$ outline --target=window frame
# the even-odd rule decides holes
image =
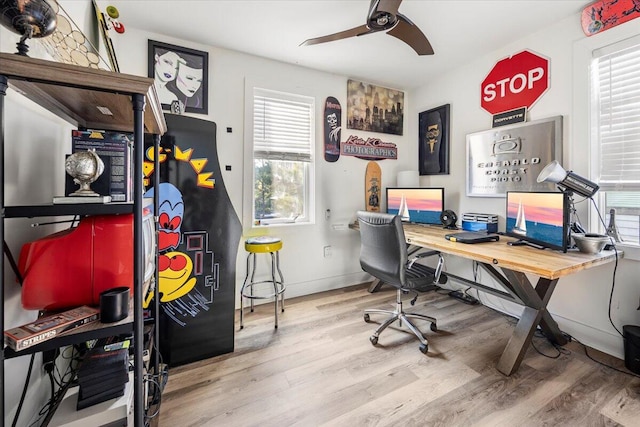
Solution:
[[[283,227],[307,225],[315,224],[315,167],[316,135],[316,101],[315,97],[302,93],[296,88],[291,89],[279,87],[272,88],[279,85],[262,84],[245,80],[245,166],[243,222],[245,229],[262,229],[266,227]],[[256,90],[269,94],[286,101],[293,101],[307,103],[310,109],[310,161],[300,161],[305,164],[304,207],[303,214],[293,220],[289,218],[274,218],[258,222],[255,218],[255,167],[254,146],[254,96]]]
[[[590,70],[593,51],[638,35],[631,25],[622,25],[592,37],[580,38],[573,43],[572,74],[573,89],[572,104],[572,113],[574,117],[571,129],[573,143],[570,146],[570,161],[565,167],[571,170],[571,165],[587,165],[588,172],[584,175],[593,180],[597,179],[596,171],[597,161],[594,150],[595,139],[593,135]],[[588,222],[590,229],[604,231],[596,209],[591,202],[578,204],[586,206],[578,208],[588,213]],[[626,259],[640,261],[640,247],[623,243],[616,244],[617,250],[622,250]],[[598,207],[603,205],[597,193],[594,200]],[[604,221],[606,213],[603,208],[599,209]]]
[[[601,114],[598,108],[600,101],[595,84],[597,78],[598,70],[596,63],[598,59],[634,46],[640,46],[640,35],[615,42],[593,50],[593,53],[590,65],[590,82],[589,86],[590,94],[590,126],[591,130],[590,147],[592,163],[591,162],[592,178],[597,181],[600,178],[603,159],[601,158],[602,144],[599,138],[599,128],[603,125],[600,121]],[[591,229],[596,229],[603,233],[606,232],[606,225],[608,225],[608,217],[607,198],[610,193],[617,193],[617,185],[610,183],[601,187],[600,191],[596,195],[596,204],[600,212],[596,212],[590,217],[593,219],[590,223]],[[633,247],[640,248],[640,243],[630,242],[620,242],[626,247]],[[640,190],[629,188],[620,191],[631,192],[635,192],[640,198]],[[625,213],[618,208],[615,214],[621,215]],[[605,223],[604,226],[600,219],[600,215]],[[632,214],[636,215],[636,211]]]

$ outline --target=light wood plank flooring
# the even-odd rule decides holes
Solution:
[[[245,329],[239,330],[236,322],[235,349],[233,353],[171,369],[162,400],[159,423],[161,427],[178,426],[461,426],[640,426],[640,380],[600,365],[586,357],[582,346],[574,341],[566,345],[561,353],[541,337],[534,338],[534,345],[543,353],[557,358],[543,357],[531,347],[518,371],[509,378],[494,368],[514,328],[514,320],[481,305],[469,306],[437,292],[421,293],[418,302],[411,310],[432,315],[438,319],[438,333],[430,332],[428,323],[418,323],[430,343],[428,356],[418,350],[418,341],[410,333],[391,328],[383,332],[375,348],[368,339],[378,323],[364,323],[362,312],[364,308],[393,308],[395,290],[387,286],[371,295],[363,285],[287,300],[277,331],[273,327],[273,304],[259,305],[254,313],[246,312]],[[623,362],[589,348],[589,355],[624,370]]]

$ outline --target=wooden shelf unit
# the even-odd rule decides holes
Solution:
[[[4,206],[4,166],[0,172],[0,214],[0,235],[4,242],[6,218],[48,216],[134,213],[134,285],[133,312],[129,318],[113,325],[80,328],[72,333],[62,335],[31,349],[16,353],[4,345],[0,357],[0,383],[4,384],[4,360],[10,358],[93,339],[133,331],[134,343],[134,426],[144,426],[143,377],[143,315],[142,311],[143,265],[141,258],[143,252],[142,229],[142,167],[144,144],[144,132],[160,136],[166,132],[166,124],[152,78],[123,74],[26,57],[15,54],[0,53],[0,165],[4,164],[5,139],[4,106],[6,91],[11,88],[75,126],[82,128],[130,132],[134,133],[134,161],[135,166],[133,203],[70,205]],[[4,330],[4,255],[0,259],[0,275],[2,282],[0,289],[0,329]],[[5,389],[0,390],[0,413],[4,413]],[[3,416],[0,426],[5,425]]]

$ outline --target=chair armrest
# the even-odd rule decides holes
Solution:
[[[434,283],[438,283],[444,267],[444,258],[440,252],[434,250],[432,251],[422,252],[416,255],[408,261],[407,266],[409,270],[418,259],[423,258],[430,256],[439,256],[438,262],[435,268],[434,275]]]

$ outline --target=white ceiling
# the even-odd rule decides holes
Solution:
[[[398,11],[408,17],[425,33],[436,53],[432,56],[418,56],[408,45],[383,32],[310,46],[299,46],[304,40],[349,29],[365,23],[370,0],[183,0],[179,1],[125,0],[99,1],[101,9],[111,4],[119,8],[121,21],[127,26],[207,45],[221,47],[346,76],[399,89],[418,87],[426,83],[428,79],[454,68],[571,15],[579,19],[578,13],[593,0],[491,0],[404,0]]]

